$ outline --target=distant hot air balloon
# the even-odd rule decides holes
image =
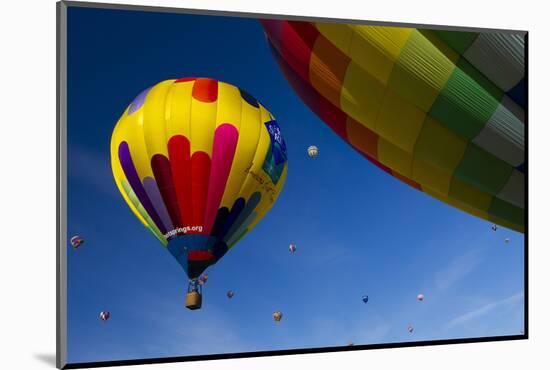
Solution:
[[[206,273],[204,273],[199,276],[198,281],[200,285],[205,285],[208,280],[208,274]]]
[[[290,253],[294,253],[296,250],[296,246],[295,244],[291,244],[290,243],[289,248]]]
[[[307,150],[309,157],[314,158],[316,158],[317,157],[319,152],[317,147],[313,145],[311,146],[309,146]]]
[[[524,143],[525,139],[524,114],[525,97],[524,92],[525,53],[524,36],[518,33],[476,32],[419,29],[402,27],[275,20],[261,20],[273,53],[288,82],[300,97],[333,131],[376,166],[411,186],[468,213],[521,232],[524,228]]]
[[[423,301],[425,297],[423,294],[418,294],[417,296],[417,300],[419,301]]]
[[[407,329],[409,333],[412,333],[414,331],[414,327],[411,325],[409,325]]]
[[[77,235],[71,237],[70,242],[72,246],[74,249],[78,249],[84,242],[84,240],[81,236]]]
[[[497,230],[497,225],[495,224],[492,225],[492,230],[495,231]]]
[[[101,311],[99,315],[99,318],[103,321],[105,322],[106,321],[110,318],[110,312],[108,311]]]
[[[229,299],[233,298],[234,294],[234,291],[230,290],[227,292],[227,296]]]
[[[347,346],[352,346],[355,344],[353,342],[349,341],[347,344]]]
[[[245,91],[229,84],[206,78],[182,78],[161,82],[141,92],[128,107],[114,128],[111,140],[111,164],[116,183],[124,199],[135,215],[180,264],[190,279],[186,304],[189,309],[200,309],[202,298],[198,278],[205,269],[214,264],[261,220],[275,202],[284,184],[287,170],[286,146],[278,124],[274,118],[258,101]]]
[[[272,316],[273,316],[274,321],[276,322],[280,322],[283,316],[282,312],[280,311],[275,311]]]
[[[505,238],[504,242],[505,240],[505,244],[506,242],[507,244],[511,241],[510,240],[509,238]]]
[[[367,303],[369,299],[368,295],[365,295],[362,297],[362,301],[365,303]]]

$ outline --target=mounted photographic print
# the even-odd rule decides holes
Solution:
[[[429,345],[527,338],[527,244],[527,134],[527,31],[477,29],[346,20],[70,2],[58,2],[58,368],[70,368]]]

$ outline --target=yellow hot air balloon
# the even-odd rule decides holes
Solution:
[[[275,202],[284,184],[287,170],[286,146],[279,127],[273,116],[255,99],[242,89],[226,83],[206,78],[183,78],[163,81],[139,94],[122,115],[114,129],[111,140],[111,161],[114,178],[123,197],[134,214],[157,238],[179,262],[190,279],[187,301],[188,308],[195,309],[201,307],[201,293],[198,278],[205,269],[216,262],[259,222]]]

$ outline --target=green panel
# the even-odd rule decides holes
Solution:
[[[456,68],[454,63],[460,57],[453,51],[445,48],[441,44],[441,49],[430,41],[430,39],[419,32],[415,30],[411,35],[403,48],[388,80],[388,87],[423,111],[428,112],[451,76]]]
[[[490,216],[489,219],[497,221],[499,219],[503,219],[507,221],[516,225],[521,226],[520,229],[523,229],[524,223],[524,210],[505,201],[499,198],[494,197],[491,205],[488,211]]]
[[[455,171],[454,176],[461,179],[466,182],[473,185],[483,191],[493,195],[497,194],[504,187],[511,175],[514,168],[510,165],[502,161],[493,155],[478,147],[477,145],[470,143],[466,149],[464,156]]]
[[[464,53],[476,39],[480,33],[457,31],[434,30],[433,32],[442,40],[450,46],[456,51],[460,54]]]
[[[494,97],[480,84],[473,78],[460,68],[455,68],[446,85],[439,95],[432,107],[429,113],[432,117],[436,118],[453,131],[469,140],[473,139],[483,128],[498,107],[499,101]]]
[[[470,77],[486,91],[490,95],[498,102],[500,102],[504,94],[504,92],[489,79],[484,75],[475,67],[467,60],[461,57],[457,62],[457,67]]]

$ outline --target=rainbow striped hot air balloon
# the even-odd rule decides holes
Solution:
[[[466,212],[518,231],[524,231],[524,105],[524,36],[512,33],[445,31],[396,27],[270,20],[262,20],[271,49],[291,86],[308,106],[338,135],[377,166],[413,187]]]
[[[190,279],[191,294],[200,289],[197,279],[206,268],[215,263],[247,233],[251,230],[274,204],[285,181],[287,166],[286,146],[278,125],[273,116],[255,99],[245,91],[229,84],[206,78],[184,78],[161,82],[139,94],[122,115],[113,131],[111,142],[111,160],[113,173],[117,186],[131,210],[168,250],[181,265]]]

